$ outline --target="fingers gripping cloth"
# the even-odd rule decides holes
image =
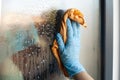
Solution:
[[[60,29],[60,33],[62,36],[64,43],[66,43],[67,37],[67,28],[66,21],[68,18],[79,23],[83,26],[86,27],[86,25],[85,21],[83,17],[85,17],[83,15],[79,10],[72,8],[73,9],[68,9],[63,16],[61,23]],[[56,40],[54,40],[52,48],[53,55],[54,55],[58,63],[59,67],[63,72],[66,77],[70,77],[69,76],[64,66],[61,61],[60,56],[58,49],[58,45]]]

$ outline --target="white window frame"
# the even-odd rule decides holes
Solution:
[[[113,45],[114,43],[113,48],[113,80],[120,80],[119,77],[119,0],[113,0]]]
[[[119,59],[118,57],[119,67],[118,65],[119,69],[118,72],[119,70],[118,75],[119,79],[117,80],[120,80],[120,2],[119,0],[118,9],[119,9],[118,14],[119,18],[118,21],[119,25],[118,23],[119,30],[118,33],[119,37],[118,42],[119,46],[118,47],[118,53]]]

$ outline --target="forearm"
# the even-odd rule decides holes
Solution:
[[[84,71],[85,72],[81,72],[73,76],[74,79],[77,80],[94,80],[88,73]]]

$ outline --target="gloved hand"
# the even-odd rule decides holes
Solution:
[[[80,64],[79,58],[80,54],[79,55],[80,51],[80,24],[69,19],[68,19],[66,23],[67,23],[67,40],[65,44],[64,43],[62,37],[60,33],[57,33],[56,38],[59,48],[60,56],[61,59],[63,64],[67,71],[70,77],[73,77],[74,75],[83,71],[85,71],[84,67]]]

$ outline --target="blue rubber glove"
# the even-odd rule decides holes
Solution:
[[[71,21],[69,18],[66,23],[67,23],[67,38],[68,38],[66,43],[64,44],[62,37],[60,33],[57,33],[56,38],[59,48],[60,56],[61,59],[63,64],[67,71],[70,77],[73,77],[74,75],[83,71],[85,71],[84,67],[80,64],[79,58],[80,54],[80,26],[77,22]]]

